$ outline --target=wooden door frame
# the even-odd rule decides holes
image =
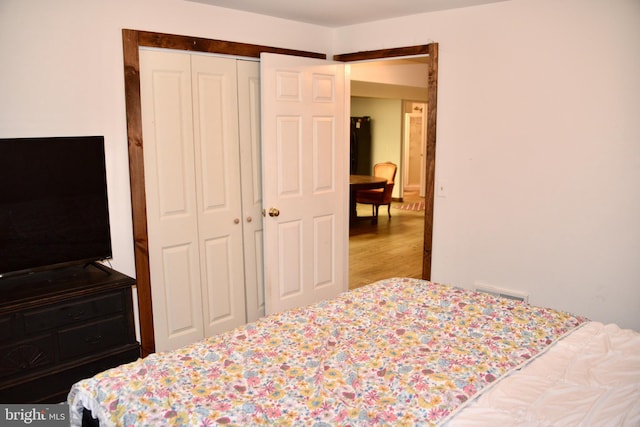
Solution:
[[[123,45],[126,115],[133,228],[135,263],[142,356],[155,352],[149,257],[145,185],[144,176],[144,145],[142,129],[140,82],[139,47],[146,47],[223,54],[241,57],[259,58],[261,53],[265,52],[325,59],[327,54],[242,43],[127,29],[122,29]]]
[[[422,278],[429,280],[431,276],[432,250],[434,205],[436,150],[437,98],[438,70],[438,43],[430,43],[430,44],[407,47],[376,50],[334,55],[333,59],[337,61],[349,62],[391,58],[395,57],[418,56],[428,55],[427,66],[428,70],[427,75],[428,91],[427,98],[427,112],[426,117],[427,125],[425,174],[426,172],[425,187],[425,206],[423,252],[423,261]]]
[[[122,29],[127,133],[135,262],[137,294],[142,355],[144,357],[155,352],[149,257],[145,184],[144,177],[144,144],[142,132],[139,51],[139,47],[147,47],[222,54],[245,57],[258,58],[262,52],[326,59],[326,54],[259,45],[127,29]],[[425,199],[425,231],[423,261],[423,278],[429,278],[431,267],[431,245],[433,225],[433,210],[435,155],[436,98],[437,88],[437,59],[438,45],[433,43],[428,45],[337,55],[333,59],[344,62],[414,55],[429,55],[429,71],[428,75],[429,89],[427,120],[427,191]]]

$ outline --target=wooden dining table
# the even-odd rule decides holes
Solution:
[[[371,219],[373,216],[361,217],[357,217],[356,200],[356,192],[359,190],[369,189],[384,188],[387,182],[387,178],[365,175],[350,175],[350,223],[359,218],[367,219]]]

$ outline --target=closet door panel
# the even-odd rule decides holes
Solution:
[[[335,242],[336,229],[334,217],[333,215],[314,217],[314,263],[313,282],[315,287],[330,286],[335,280],[335,272],[336,255],[334,250]]]
[[[252,322],[264,316],[264,285],[263,252],[262,191],[261,178],[262,168],[260,120],[260,70],[259,63],[254,61],[238,60],[238,94],[240,150],[242,186],[242,202],[243,222],[246,304],[247,321]]]
[[[265,300],[264,277],[264,259],[263,244],[264,240],[262,226],[251,233],[245,233],[245,258],[249,258],[251,264],[245,268],[245,275],[247,294],[246,303],[247,321],[252,322],[257,320],[265,315]]]
[[[195,244],[185,244],[172,247],[165,247],[162,252],[163,266],[163,289],[165,294],[163,299],[157,299],[157,303],[164,302],[164,306],[157,305],[160,310],[166,313],[166,325],[167,337],[169,341],[181,340],[185,338],[190,339],[194,334],[198,336],[202,334],[200,311],[192,309],[193,301],[199,298],[199,291],[195,296],[193,287],[184,286],[185,278],[189,278],[194,260],[197,260],[197,248]]]
[[[198,215],[194,181],[195,177],[193,139],[190,57],[182,53],[140,50],[140,59],[142,115],[145,146],[144,160],[149,244],[149,258],[151,279],[156,350],[166,350],[179,347],[203,337],[198,247]]]
[[[221,237],[204,241],[204,256],[206,260],[204,264],[207,269],[205,277],[210,281],[205,285],[208,291],[207,300],[202,302],[207,304],[205,311],[209,317],[205,317],[205,329],[215,329],[217,325],[232,321],[235,316],[234,308],[233,295],[229,286],[228,286],[234,273],[233,268],[234,263],[233,256],[233,243],[228,236]]]
[[[194,118],[193,123],[196,158],[195,168],[198,205],[198,231],[200,242],[201,278],[204,304],[205,332],[206,337],[246,323],[241,206],[241,195],[239,147],[236,60],[192,54],[191,59]]]

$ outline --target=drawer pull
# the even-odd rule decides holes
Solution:
[[[85,315],[86,314],[85,310],[80,310],[82,311],[74,312],[70,312],[66,313],[67,317],[73,320],[78,320],[82,319]]]
[[[99,343],[101,342],[103,338],[102,336],[98,334],[99,335],[92,335],[84,337],[83,339],[86,343],[94,345]]]

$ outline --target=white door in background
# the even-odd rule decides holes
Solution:
[[[321,60],[264,53],[261,57],[263,172],[264,241],[265,285],[266,310],[268,314],[330,298],[348,289],[348,166],[349,152],[346,103],[345,66]]]
[[[425,164],[426,158],[425,154],[426,148],[426,128],[424,125],[426,122],[423,111],[426,111],[426,104],[419,104],[422,108],[420,112],[415,112],[405,113],[404,128],[404,168],[403,191],[418,191],[421,197],[425,197],[425,175]]]

